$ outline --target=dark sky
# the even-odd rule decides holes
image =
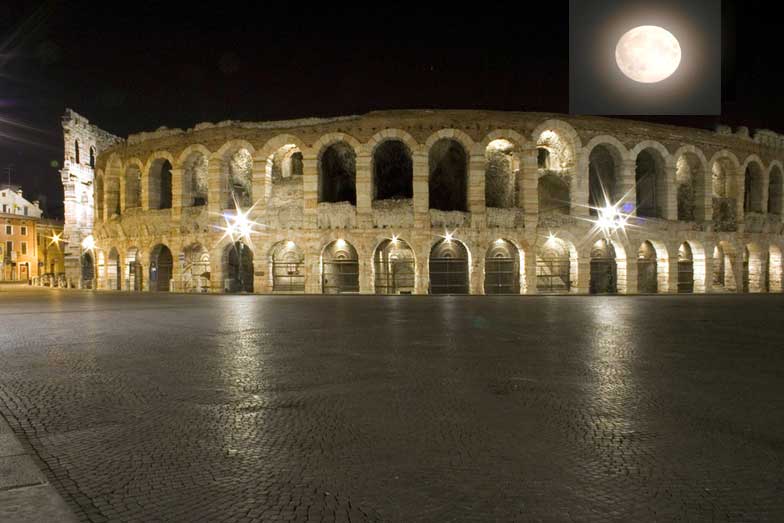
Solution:
[[[387,1],[360,8],[333,3],[317,9],[298,1],[270,7],[264,3],[227,2],[223,13],[216,3],[141,2],[134,4],[71,1],[39,2],[0,2],[0,180],[6,182],[5,167],[13,165],[12,182],[21,184],[29,197],[43,196],[49,216],[62,216],[62,191],[58,170],[64,153],[59,121],[65,107],[72,107],[103,128],[121,136],[158,127],[188,127],[198,122],[231,119],[258,120],[362,113],[374,109],[411,108],[468,108],[568,112],[568,1],[491,3],[468,9],[456,3],[413,7]],[[777,57],[781,34],[768,2],[724,2],[724,97],[722,123],[784,130],[784,105],[780,101],[784,76]],[[719,117],[644,117],[649,120],[712,128]]]

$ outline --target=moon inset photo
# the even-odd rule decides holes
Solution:
[[[654,3],[641,0],[570,0],[570,113],[575,114],[614,115],[716,115],[721,113],[721,52],[722,46],[721,3],[714,0],[661,0]]]
[[[681,47],[674,35],[665,29],[657,26],[638,26],[625,33],[618,42],[615,51],[615,57],[618,66],[625,75],[635,81],[643,83],[654,83],[662,81],[668,78],[677,70],[681,60]]]

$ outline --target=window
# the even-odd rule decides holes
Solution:
[[[79,144],[78,140],[75,140],[74,145],[75,157],[74,155],[75,161],[75,163],[79,164],[80,162],[80,155]]]
[[[28,206],[24,206],[23,211],[24,209],[24,215],[27,216],[28,216]]]
[[[6,242],[6,255],[10,257],[13,250],[13,241],[9,241],[11,240],[7,241]]]
[[[89,162],[90,167],[94,169],[95,167],[95,149],[91,146],[89,150],[90,155]]]
[[[2,206],[2,211],[3,213],[7,213],[7,206],[8,205],[4,204]]]
[[[25,226],[21,226],[21,234],[22,236],[26,236],[27,234],[27,227]]]
[[[6,225],[5,228],[6,235],[12,235],[13,233],[13,229],[12,225]]]
[[[26,255],[27,253],[27,242],[25,241],[21,241],[20,244],[21,253],[22,255]]]

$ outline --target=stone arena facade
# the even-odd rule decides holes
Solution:
[[[119,139],[94,127],[96,156],[86,170],[67,134],[64,179],[74,163],[80,164],[82,185],[92,191],[81,203],[92,208],[70,212],[92,217],[92,228],[69,242],[80,245],[78,269],[71,263],[71,284],[102,289],[149,291],[291,293],[473,294],[782,292],[784,137],[771,132],[719,127],[716,132],[626,120],[538,113],[442,110],[375,111],[361,116],[268,122],[203,123],[187,130],[163,129]],[[626,227],[598,228],[611,206],[619,210]],[[251,234],[239,234],[238,208],[253,222]],[[77,114],[63,119],[66,130]]]

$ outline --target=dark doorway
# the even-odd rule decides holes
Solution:
[[[450,239],[445,239],[440,241],[432,248],[429,260],[430,294],[469,294],[468,275],[468,255],[467,250],[461,242]]]
[[[253,284],[253,254],[250,248],[242,242],[238,241],[227,247],[227,268],[225,286],[225,291],[231,293],[239,293],[241,292],[252,293],[254,289]]]
[[[170,289],[170,281],[172,277],[173,261],[172,254],[168,247],[164,245],[157,245],[153,250],[150,257],[150,267],[149,271],[150,291],[157,292],[168,292]]]

